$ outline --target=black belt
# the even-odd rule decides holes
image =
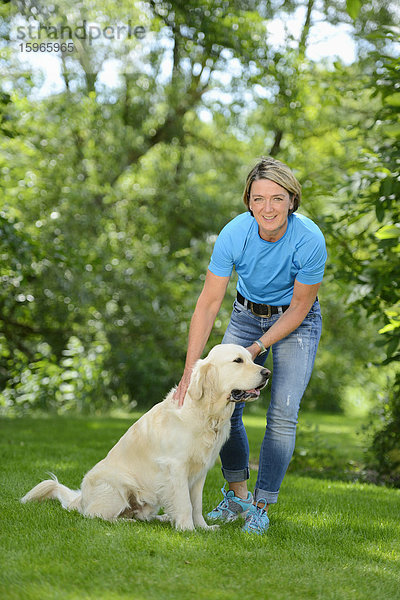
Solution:
[[[277,306],[273,306],[265,304],[258,304],[253,302],[246,299],[237,291],[237,301],[244,306],[249,309],[250,309],[252,313],[260,317],[269,318],[275,314],[279,314],[281,311],[284,312],[289,308],[289,305]]]

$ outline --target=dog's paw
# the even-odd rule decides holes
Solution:
[[[182,522],[177,522],[175,523],[175,527],[177,531],[194,531],[195,529],[195,527],[192,521],[180,521]]]
[[[203,516],[204,515],[195,515],[194,518],[194,523],[196,528],[199,529],[211,530],[212,529],[218,529],[219,525],[214,524],[212,525],[208,525]]]
[[[164,514],[160,515],[156,515],[155,519],[161,522],[170,522],[171,520],[171,519],[168,514]]]
[[[119,522],[130,522],[128,523],[138,522],[132,517],[116,517],[114,520],[114,521]]]
[[[214,525],[205,525],[207,526],[203,528],[205,529],[210,530],[216,530],[220,528],[220,525],[216,524],[212,524]]]
[[[217,524],[209,525],[204,521],[204,523],[197,523],[196,526],[197,529],[211,530],[215,530],[219,528],[221,526]]]

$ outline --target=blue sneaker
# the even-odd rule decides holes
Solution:
[[[246,501],[236,496],[232,490],[225,492],[225,485],[221,490],[224,497],[217,507],[207,514],[207,517],[211,520],[216,520],[224,522],[228,522],[236,520],[240,516],[245,517],[247,513],[253,506],[253,500],[252,495],[249,491]]]
[[[268,502],[264,499],[259,499],[257,503],[264,503],[263,508],[252,504],[252,509],[248,511],[244,525],[242,531],[249,533],[254,533],[258,535],[261,535],[266,532],[269,526],[269,519],[265,510]]]

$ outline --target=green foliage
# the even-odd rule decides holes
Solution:
[[[289,467],[289,472],[294,472],[303,474],[309,476],[333,480],[337,479],[351,481],[357,480],[362,478],[360,474],[361,468],[361,462],[356,462],[350,452],[341,452],[337,445],[328,439],[325,431],[321,431],[318,423],[306,422],[305,425],[299,427],[298,433],[296,437],[296,448]]]
[[[347,0],[346,4],[347,8],[347,11],[353,20],[357,18],[361,8],[361,4],[362,4],[361,0]]]
[[[40,261],[42,257],[42,251],[29,234],[23,231],[23,225],[19,222],[7,211],[1,211],[0,216],[0,251],[1,255],[0,274],[2,285],[0,293],[1,351],[0,359],[2,384],[4,385],[8,378],[8,365],[12,363],[12,355],[15,350],[27,356],[32,356],[32,352],[27,341],[30,337],[34,339],[40,339],[40,332],[36,330],[31,317],[32,311],[32,304],[35,300],[33,283],[37,277],[40,270]]]
[[[352,285],[348,301],[352,308],[373,319],[380,334],[377,346],[385,349],[386,357],[381,361],[381,365],[393,365],[400,360],[400,291],[398,283],[400,279],[400,212],[398,200],[400,189],[398,161],[400,132],[400,106],[397,89],[400,60],[389,57],[374,56],[379,71],[374,77],[371,96],[380,98],[381,105],[375,116],[375,121],[371,131],[371,143],[363,148],[362,155],[349,172],[349,182],[346,201],[341,204],[340,212],[327,226],[335,240],[334,249],[335,272],[340,282]],[[400,426],[400,396],[398,392],[398,368],[392,371],[392,388],[382,410],[383,426],[374,436],[371,449],[381,474],[398,483],[398,458],[400,450],[398,431]],[[392,41],[399,41],[389,29],[386,36]]]
[[[18,290],[4,288],[1,327],[3,334],[3,375],[7,388],[5,405],[27,406],[24,386],[15,377],[15,358],[27,377],[33,363],[49,360],[41,354],[44,342],[50,347],[51,365],[63,368],[63,355],[72,337],[78,337],[88,357],[99,336],[106,341],[103,359],[107,373],[113,373],[104,386],[104,408],[113,395],[149,406],[179,379],[184,359],[187,327],[205,272],[212,245],[209,233],[215,234],[236,211],[231,198],[238,195],[236,168],[243,165],[238,151],[230,158],[236,139],[231,133],[215,140],[216,129],[201,122],[195,110],[207,85],[196,76],[195,58],[186,44],[192,34],[183,27],[189,5],[172,13],[165,26],[170,29],[178,46],[172,83],[161,85],[157,77],[165,52],[160,44],[157,52],[143,54],[144,63],[122,73],[123,83],[120,90],[95,92],[86,82],[79,82],[79,91],[72,92],[72,73],[66,79],[66,93],[35,102],[16,90],[13,95],[13,113],[24,126],[17,139],[3,139],[0,166],[3,174],[2,195],[4,219],[13,218],[18,226],[4,229],[4,259],[18,262],[18,273],[3,273]],[[232,14],[229,23],[211,22],[207,40],[196,42],[207,72],[226,66],[221,40],[232,47]],[[83,386],[75,405],[84,407],[94,396]],[[156,30],[161,20],[161,4],[151,6],[157,14],[151,24]],[[187,74],[183,66],[188,57],[193,61],[192,74]],[[39,398],[30,398],[29,406],[45,405]],[[12,239],[15,228],[27,242]],[[223,130],[227,122],[222,115],[218,129]],[[215,49],[215,36],[221,36],[220,45]],[[54,405],[54,393],[45,406]],[[252,27],[256,27],[256,15],[252,16]],[[48,17],[59,19],[58,11]],[[23,249],[29,241],[30,247],[23,255]],[[15,257],[7,250],[15,248]],[[79,52],[75,60],[83,60]]]
[[[369,466],[377,471],[378,479],[386,484],[392,485],[400,488],[400,403],[399,399],[400,395],[400,374],[398,373],[395,378],[394,382],[383,396],[380,403],[376,407],[374,412],[380,418],[379,425],[372,428],[373,432],[369,455]]]
[[[366,441],[363,432],[363,428],[367,415],[363,417],[315,411],[310,412],[302,406],[299,415],[299,421],[296,434],[296,446],[287,472],[294,474],[322,479],[349,481],[377,481],[377,471],[366,471],[364,459],[365,451],[364,446]],[[265,424],[265,415],[258,402],[245,408],[244,419],[249,440],[250,452],[250,465],[254,470],[258,468],[260,446],[263,438],[262,429]]]
[[[334,274],[328,270],[320,297],[323,316],[323,330],[312,378],[302,401],[302,407],[323,412],[342,412],[346,410],[350,395],[355,392],[361,403],[366,407],[373,405],[380,390],[385,381],[385,376],[373,367],[373,362],[383,360],[384,356],[382,349],[376,346],[376,326],[368,321],[364,315],[358,315],[346,305],[344,300],[340,303],[337,298],[342,298],[341,290],[334,280]]]
[[[0,397],[0,413],[11,415],[15,414],[19,415],[34,410],[63,413],[71,410],[85,413],[112,407],[117,398],[110,393],[111,373],[105,369],[105,360],[109,352],[106,341],[94,343],[89,349],[85,349],[77,337],[71,337],[62,353],[62,358],[58,362],[51,354],[50,346],[44,342],[38,345],[37,353],[31,363],[27,364],[25,354],[16,352],[13,360],[9,367],[10,378]],[[127,397],[121,396],[118,401],[119,406],[127,403]]]

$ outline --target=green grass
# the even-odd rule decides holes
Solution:
[[[283,599],[398,599],[400,587],[400,491],[364,484],[330,480],[289,473],[283,483],[279,503],[270,510],[271,526],[266,536],[260,537],[243,534],[238,522],[223,526],[217,531],[178,533],[167,524],[122,522],[111,524],[65,511],[55,502],[21,505],[19,498],[50,471],[54,471],[62,482],[72,487],[79,485],[85,471],[104,455],[130,424],[130,420],[121,418],[75,418],[0,419],[0,441],[2,484],[0,490],[0,597],[7,600],[88,599],[132,599],[136,600],[193,599]],[[312,438],[307,423],[319,424],[319,435],[338,447],[338,455],[362,456],[354,425],[345,416],[303,415],[300,424],[299,441]],[[223,481],[217,464],[208,475],[204,493],[204,511],[209,511],[219,500]],[[253,413],[246,417],[253,459],[262,438],[264,418]],[[251,486],[256,482],[252,471]]]

